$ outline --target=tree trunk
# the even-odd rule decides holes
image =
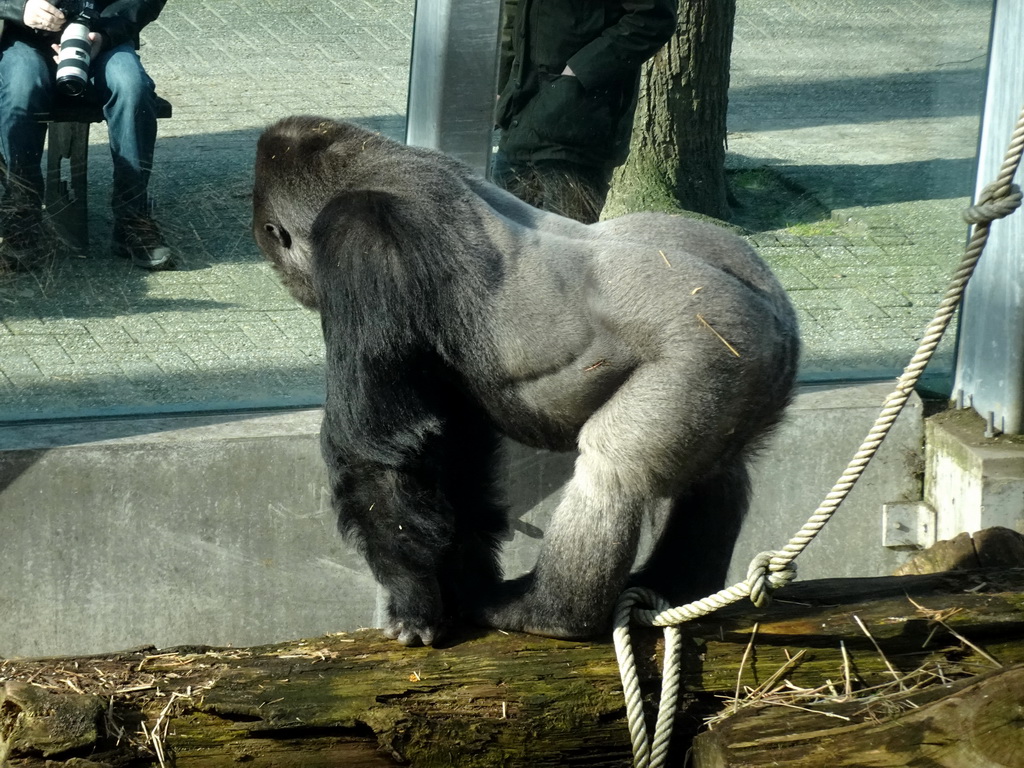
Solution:
[[[628,766],[632,760],[615,655],[608,642],[569,642],[502,633],[481,634],[443,649],[404,648],[372,631],[361,632],[249,649],[182,648],[159,653],[152,649],[91,658],[5,661],[0,664],[0,767],[6,768],[102,768],[155,764],[217,768],[246,763],[254,768],[353,766]],[[686,626],[683,682],[692,711],[716,712],[738,687],[761,688],[784,668],[784,679],[795,686],[843,685],[844,676],[859,686],[878,685],[921,668],[936,668],[949,681],[994,668],[993,658],[1006,665],[1024,663],[1024,569],[795,583],[780,592],[774,605],[763,611],[737,605],[718,618]],[[638,632],[636,652],[643,684],[653,693],[657,676],[656,632]],[[678,730],[681,741],[693,734]]]
[[[729,68],[735,13],[735,0],[681,0],[677,32],[657,55],[645,64],[632,135],[630,155],[625,164],[616,170],[604,214],[605,218],[637,210],[677,211],[682,209],[724,220],[729,216],[725,177],[726,116],[728,101]]]

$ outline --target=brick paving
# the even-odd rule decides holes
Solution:
[[[318,318],[292,301],[260,258],[249,234],[249,193],[254,142],[263,126],[285,114],[316,113],[353,119],[395,138],[403,137],[413,0],[315,0],[297,5],[278,0],[174,0],[144,35],[143,58],[162,95],[174,104],[175,118],[161,122],[153,186],[158,215],[181,264],[177,271],[147,274],[108,254],[110,165],[103,126],[93,126],[90,168],[92,249],[86,258],[62,257],[45,274],[0,277],[0,421],[138,412],[315,404],[322,398],[323,354]],[[767,168],[788,185],[794,205],[750,236],[790,290],[803,322],[805,380],[889,377],[900,370],[938,302],[966,234],[957,217],[973,185],[973,163],[983,91],[989,5],[978,0],[844,0],[755,0],[739,4],[731,88],[729,164],[735,170]],[[950,344],[943,345],[932,377],[949,370]]]

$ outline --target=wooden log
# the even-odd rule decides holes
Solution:
[[[487,634],[446,649],[405,649],[372,630],[252,649],[186,649],[126,653],[104,658],[6,663],[3,674],[66,692],[75,689],[111,700],[106,735],[84,753],[79,742],[66,754],[109,766],[160,755],[177,766],[318,766],[467,765],[508,765],[511,754],[524,765],[553,766],[572,760],[596,766],[626,766],[630,752],[622,720],[622,703],[614,657],[606,644],[565,643],[522,635]],[[71,697],[57,696],[53,702],[25,701],[20,682],[8,683],[0,710],[7,713],[0,726],[0,743],[9,744],[13,766],[59,765],[54,735],[45,728],[62,720],[58,706]]]
[[[814,705],[778,702],[747,708],[694,739],[693,768],[754,768],[784,765],[788,768],[847,768],[899,768],[916,765],[932,768],[1022,768],[1024,764],[1024,666],[1016,666],[998,672],[920,691],[829,704],[816,712]]]
[[[917,685],[931,675],[942,675],[941,667],[927,668],[876,690],[850,695],[841,689],[801,691],[773,682],[774,690],[767,692],[762,687],[744,701],[731,703],[708,731],[699,734],[693,742],[692,765],[696,768],[729,768],[785,765],[800,768],[824,765],[893,767],[926,763],[937,768],[1024,768],[1024,667],[1017,666],[982,678],[973,678],[917,690]],[[941,542],[909,559],[896,575],[929,574],[983,568],[1018,568],[1024,564],[1024,536],[1012,530],[996,527]],[[933,613],[933,617],[948,628],[947,621],[954,617]]]
[[[631,757],[615,654],[608,642],[568,642],[500,633],[471,635],[444,649],[403,648],[372,630],[247,649],[179,648],[161,652],[152,649],[77,659],[10,660],[0,663],[0,755],[11,768],[96,767],[157,764],[209,768],[246,763],[261,766],[491,766],[628,766]],[[713,711],[740,686],[757,688],[782,668],[791,684],[812,687],[850,675],[858,685],[875,685],[924,665],[937,665],[948,680],[992,669],[991,657],[1006,665],[1024,662],[1024,569],[798,583],[781,592],[774,605],[762,611],[737,606],[718,618],[689,626],[683,683],[692,700]],[[642,681],[658,677],[655,632],[636,633]],[[57,723],[67,721],[66,711],[99,713],[94,716],[95,736],[86,728],[70,729],[72,738],[63,748]],[[76,696],[97,697],[83,707],[63,711]],[[796,665],[789,659],[804,651]]]

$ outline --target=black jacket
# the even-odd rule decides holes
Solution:
[[[138,48],[140,31],[159,16],[167,0],[95,0],[95,4],[100,13],[100,17],[94,30],[103,36],[105,50],[127,42],[131,42]],[[0,17],[3,21],[3,39],[20,39],[46,49],[59,38],[59,34],[40,31],[25,27],[23,23],[26,0],[0,0]],[[60,0],[49,0],[54,4],[61,7]]]
[[[502,152],[512,162],[532,160],[565,160],[595,167],[624,160],[641,65],[661,48],[676,30],[675,0],[519,0],[511,36],[513,60],[497,109],[497,123],[502,129]],[[576,77],[560,75],[568,65]]]

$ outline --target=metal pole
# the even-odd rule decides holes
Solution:
[[[497,69],[501,0],[416,0],[407,118],[407,143],[441,150],[464,161],[480,173],[485,173],[490,161]]]
[[[986,249],[966,290],[961,316],[954,389],[955,398],[961,407],[972,406],[988,423],[990,432],[1021,434],[1024,397],[1024,214],[1018,212],[992,225]],[[996,0],[993,13],[986,98],[981,134],[976,192],[995,179],[1024,100],[1024,4],[1019,0]]]

